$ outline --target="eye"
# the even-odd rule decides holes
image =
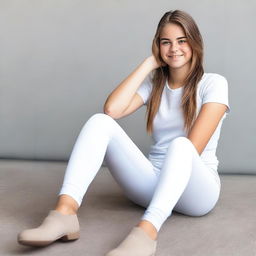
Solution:
[[[171,42],[165,41],[161,43],[164,45],[166,45],[170,43]]]
[[[178,41],[180,43],[178,44],[183,44],[187,42],[186,40],[182,39]]]

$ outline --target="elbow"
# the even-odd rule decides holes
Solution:
[[[111,112],[109,107],[106,103],[106,101],[103,107],[103,110],[104,114],[111,116]]]
[[[103,108],[103,112],[107,115],[108,115],[114,119],[118,119],[123,117],[125,111],[121,110],[122,107],[120,106],[113,106],[113,104],[110,105],[110,104],[105,103]]]
[[[105,114],[110,116],[111,114],[110,115],[110,110],[104,106],[103,110],[104,114]]]
[[[104,113],[105,114],[113,118],[113,119],[117,119],[118,118],[116,114],[112,111],[109,109],[104,107],[103,111]]]

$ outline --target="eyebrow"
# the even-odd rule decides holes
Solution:
[[[185,38],[188,38],[185,36],[176,38],[177,40]],[[160,41],[165,40],[169,40],[170,42],[170,39],[166,38],[161,38]]]

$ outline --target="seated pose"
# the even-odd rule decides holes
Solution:
[[[230,111],[228,100],[228,85],[226,80],[223,76],[213,73],[204,73],[203,64],[203,41],[197,25],[190,15],[180,10],[166,12],[159,22],[152,45],[152,55],[148,57],[124,80],[113,91],[108,97],[104,106],[104,113],[96,113],[87,120],[76,142],[67,167],[63,183],[55,209],[50,211],[49,214],[39,227],[22,231],[18,236],[18,242],[24,245],[39,246],[45,246],[59,239],[74,240],[79,238],[79,223],[76,215],[87,189],[99,170],[104,160],[113,177],[121,187],[128,198],[135,203],[145,208],[145,213],[130,231],[127,237],[115,248],[106,254],[106,256],[149,256],[156,255],[157,235],[161,227],[168,217],[175,211],[190,216],[202,216],[210,212],[217,203],[220,192],[220,181],[217,170],[218,162],[216,155],[216,150],[223,120]],[[147,106],[147,132],[152,136],[153,142],[147,159],[139,149],[115,120],[128,115],[139,109],[143,105]]]

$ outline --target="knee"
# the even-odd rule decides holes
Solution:
[[[89,129],[100,131],[112,130],[113,126],[115,123],[114,119],[111,117],[103,113],[95,113],[97,114],[93,114],[87,121],[82,128],[82,131]]]
[[[87,123],[94,123],[98,125],[105,125],[113,122],[114,120],[113,118],[106,114],[102,113],[97,113],[93,115],[88,119]],[[105,126],[100,126],[103,127]]]
[[[191,141],[186,137],[184,136],[179,136],[181,137],[177,137],[172,140],[172,142],[179,143],[187,143]]]
[[[170,142],[170,146],[179,147],[181,147],[183,149],[191,147],[192,143],[187,137],[181,136],[179,137],[177,137]]]

